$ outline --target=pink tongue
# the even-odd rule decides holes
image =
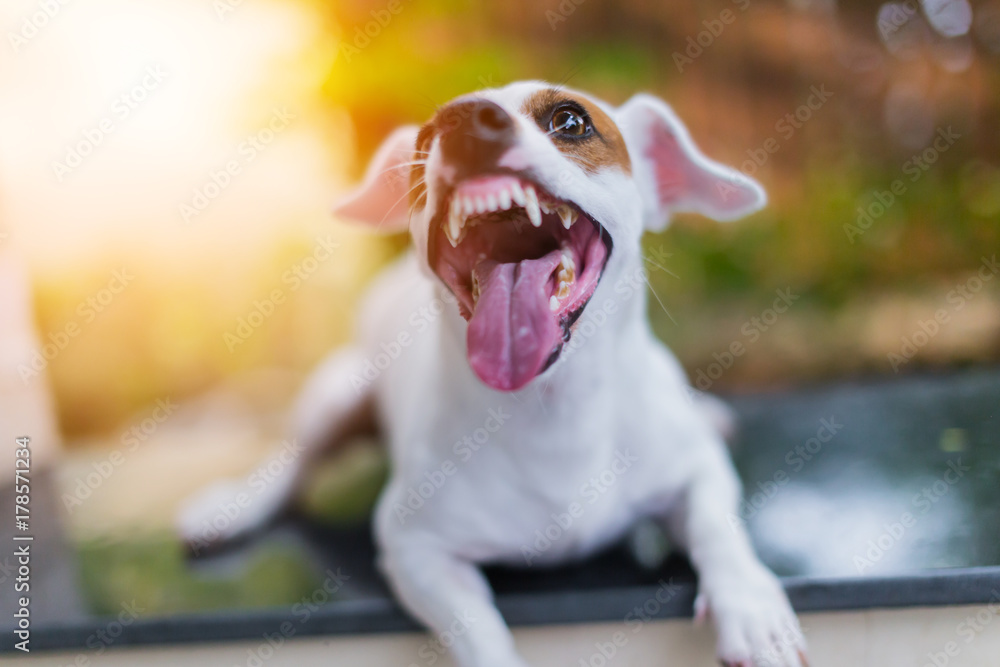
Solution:
[[[520,389],[542,371],[546,362],[561,340],[562,330],[549,306],[550,293],[549,280],[562,256],[558,249],[541,258],[502,264],[487,260],[479,263],[475,269],[480,284],[480,295],[469,323],[467,335],[468,360],[473,370],[482,381],[497,390],[510,391]]]

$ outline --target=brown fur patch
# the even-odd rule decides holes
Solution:
[[[590,118],[594,131],[590,137],[574,139],[550,135],[553,142],[559,150],[578,163],[586,171],[595,172],[601,169],[617,167],[627,174],[631,174],[631,161],[623,138],[616,124],[597,104],[583,96],[556,89],[543,89],[532,94],[522,103],[521,112],[534,119],[543,132],[548,132],[550,119],[553,112],[559,105],[567,102],[574,103],[586,111]]]
[[[426,185],[423,181],[425,176],[425,168],[423,162],[427,159],[429,149],[435,133],[433,123],[428,123],[420,128],[415,143],[415,151],[412,158],[415,163],[410,170],[410,200],[411,206],[421,205],[426,199]]]

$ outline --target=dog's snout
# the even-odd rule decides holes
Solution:
[[[479,102],[472,115],[473,125],[479,135],[496,135],[497,139],[513,131],[513,121],[506,112],[498,106],[490,102]]]
[[[494,166],[504,151],[514,143],[516,133],[514,120],[502,107],[488,100],[463,101],[449,106],[442,114],[442,124],[441,147],[444,157],[455,166],[470,172],[474,172]]]

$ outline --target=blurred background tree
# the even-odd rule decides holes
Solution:
[[[274,3],[189,2],[138,8],[108,0],[90,12],[94,21],[118,20],[121,31],[153,14],[182,17],[151,36],[179,45],[194,34],[204,45],[191,59],[208,69],[209,84],[240,83],[240,92],[215,105],[224,133],[183,129],[156,150],[120,156],[133,188],[104,172],[104,193],[133,189],[159,178],[173,185],[168,194],[111,214],[93,199],[61,198],[74,203],[74,234],[113,217],[127,220],[121,227],[94,229],[95,249],[68,253],[70,264],[53,261],[53,227],[32,245],[40,332],[58,332],[118,264],[142,268],[139,278],[50,365],[64,431],[73,436],[104,433],[155,398],[192,396],[225,382],[238,384],[267,368],[269,388],[243,391],[275,410],[285,405],[303,376],[326,352],[350,337],[354,303],[370,276],[405,246],[405,238],[371,239],[326,217],[325,205],[357,178],[380,140],[402,122],[422,122],[454,95],[523,78],[547,79],[585,90],[618,105],[640,89],[658,94],[674,106],[706,153],[760,179],[771,196],[770,207],[747,221],[725,226],[684,215],[665,233],[648,236],[652,321],[692,374],[705,370],[736,341],[752,343],[711,388],[728,391],[992,361],[1000,355],[999,280],[987,284],[962,310],[948,303],[948,293],[969,279],[1000,244],[1000,2],[958,0],[875,4],[829,0],[714,0],[703,2],[564,0],[503,2],[374,0]],[[233,152],[241,137],[260,128],[272,106],[294,105],[294,123],[207,211],[185,227],[177,217],[177,205]],[[222,341],[273,287],[286,287],[288,301],[232,351]],[[312,252],[319,234],[332,234],[345,246],[292,293],[281,276]],[[923,321],[945,307],[951,321],[901,367],[890,362]],[[792,309],[751,342],[744,327],[771,305],[779,288],[799,296]],[[157,99],[137,111],[136,125],[195,74],[178,65]],[[59,141],[40,152],[45,166],[94,115],[66,124]],[[31,226],[33,190],[26,189],[14,211],[14,230]],[[29,64],[55,35],[40,35],[15,66]],[[179,167],[164,177],[151,162],[168,155]],[[950,130],[957,138],[943,150],[934,149],[935,137]],[[76,177],[78,183],[98,172],[99,155]],[[9,164],[4,178],[15,187],[25,179]],[[926,150],[934,163],[914,167]],[[32,81],[31,91],[51,85]]]

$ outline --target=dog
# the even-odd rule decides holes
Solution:
[[[489,563],[541,566],[582,558],[620,539],[641,517],[658,521],[687,553],[699,576],[694,616],[712,618],[717,630],[717,656],[724,664],[802,666],[806,660],[803,634],[779,580],[759,561],[737,516],[741,489],[723,437],[733,426],[722,401],[693,392],[678,361],[654,335],[646,319],[646,281],[640,239],[645,231],[663,230],[675,212],[695,212],[720,221],[734,220],[762,208],[767,197],[756,181],[704,157],[668,104],[642,93],[616,108],[581,92],[532,80],[460,96],[443,107],[425,125],[400,127],[379,148],[360,187],[334,209],[337,215],[388,233],[409,230],[413,250],[377,278],[361,309],[359,343],[333,353],[307,382],[296,407],[297,438],[305,452],[220,536],[225,540],[252,531],[273,516],[294,491],[295,480],[324,447],[374,420],[390,448],[392,472],[373,518],[380,567],[400,604],[436,634],[463,623],[449,650],[461,667],[512,667],[525,665],[478,566]],[[225,482],[197,499],[179,518],[182,536],[195,540],[205,517],[242,488]]]

